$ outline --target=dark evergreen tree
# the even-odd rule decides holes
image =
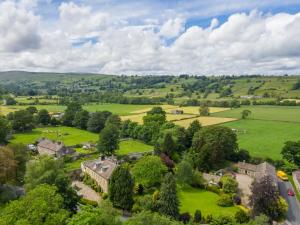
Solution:
[[[179,217],[179,202],[176,190],[176,183],[174,177],[171,173],[169,173],[165,175],[161,188],[159,196],[159,202],[158,204],[159,212],[168,216],[178,219]]]
[[[6,140],[7,135],[9,134],[11,130],[10,128],[9,121],[4,117],[0,117],[0,143],[4,143]]]
[[[188,140],[188,147],[190,147],[192,143],[192,140],[194,136],[194,134],[198,132],[199,130],[200,132],[201,126],[201,125],[199,121],[198,120],[194,120],[189,126],[186,131]]]
[[[173,150],[174,152],[175,148],[175,144],[171,133],[167,133],[164,138],[164,139],[161,150],[163,151],[161,152],[168,154],[170,156]]]
[[[113,204],[113,206],[124,210],[129,211],[131,210],[134,202],[133,197],[134,181],[131,174],[130,173],[129,169],[123,166],[118,166],[114,171],[111,177],[109,185],[109,196],[110,200]]]
[[[112,155],[116,149],[117,150],[119,147],[119,130],[115,125],[109,124],[101,131],[101,132],[99,136],[98,149],[101,154],[106,155]]]

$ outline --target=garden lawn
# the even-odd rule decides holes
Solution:
[[[300,140],[300,123],[283,122],[277,121],[273,121],[253,120],[248,119],[232,122],[226,123],[223,125],[237,130],[238,143],[240,148],[248,150],[252,156],[265,157],[269,157],[273,159],[281,159],[281,155],[280,153],[286,141],[296,141]]]
[[[247,109],[251,111],[251,115],[247,118],[249,119],[268,120],[278,121],[299,122],[300,124],[300,107],[296,106],[243,106],[240,108],[238,108],[230,110],[214,113],[213,112],[212,116],[220,117],[241,118],[241,114],[243,110]]]
[[[189,188],[179,191],[180,209],[180,213],[189,212],[193,216],[196,210],[200,210],[203,216],[211,215],[216,216],[224,215],[233,216],[237,212],[238,208],[234,206],[230,207],[221,207],[217,205],[217,202],[220,196],[215,193],[200,189],[190,188]]]
[[[14,143],[20,143],[29,144],[33,143],[39,139],[43,137],[53,140],[60,141],[62,141],[65,145],[70,146],[83,143],[86,142],[97,142],[99,138],[99,135],[88,131],[82,130],[75,128],[71,127],[59,126],[57,127],[49,127],[37,128],[31,131],[32,132],[18,133],[13,135],[13,139],[9,142]]]
[[[91,160],[99,158],[99,153],[95,153],[86,157],[81,158],[75,161],[69,163],[65,163],[65,168],[67,172],[69,172],[73,170],[80,169],[81,167],[81,163],[85,161]]]
[[[121,141],[119,145],[119,150],[118,150],[115,152],[119,155],[126,155],[131,153],[135,153],[146,152],[153,151],[153,146],[149,145],[146,144],[140,141],[136,140],[123,140],[125,141]]]

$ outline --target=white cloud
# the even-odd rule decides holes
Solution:
[[[184,31],[185,27],[185,20],[181,18],[176,18],[174,19],[170,19],[162,25],[161,29],[160,30],[160,35],[164,36],[162,37],[170,38],[177,37],[180,33]]]
[[[0,3],[0,15],[0,68],[4,70],[19,69],[39,71],[74,71],[95,72],[119,74],[178,74],[182,73],[211,74],[247,74],[300,73],[300,13],[296,14],[279,13],[274,15],[253,11],[249,13],[234,13],[222,24],[216,19],[212,19],[210,25],[206,28],[194,25],[185,29],[185,24],[189,17],[181,17],[169,12],[158,18],[139,18],[139,12],[133,12],[135,20],[124,20],[124,14],[118,18],[117,11],[114,15],[103,10],[96,9],[89,6],[76,4],[72,2],[61,4],[57,10],[58,18],[49,26],[39,26],[39,22],[43,18],[33,14],[32,10],[35,6],[28,0],[24,0],[26,7],[10,2]],[[74,46],[74,40],[87,40]],[[97,41],[93,42],[89,37],[94,37]],[[175,40],[170,44],[169,39]],[[149,13],[150,9],[144,9]]]
[[[0,4],[0,51],[17,52],[30,49],[35,49],[39,48],[40,44],[40,37],[38,33],[38,28],[39,18],[29,11],[22,7],[20,7],[15,3],[11,1],[5,1]]]

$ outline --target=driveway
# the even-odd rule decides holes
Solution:
[[[243,174],[236,174],[236,179],[238,183],[238,188],[241,195],[242,203],[243,204],[247,206],[249,206],[249,196],[251,195],[251,191],[250,188],[253,181],[253,177],[252,179],[250,176]]]
[[[293,190],[293,188],[290,182],[285,182],[279,181],[278,183],[281,196],[287,201],[289,208],[288,207],[287,217],[287,221],[292,225],[300,225],[300,207],[298,202],[296,198],[296,196],[288,196],[287,191],[289,188]]]
[[[83,183],[84,182],[77,181],[73,181],[72,184],[73,187],[77,186],[76,187],[75,189],[78,195],[84,197],[82,198],[90,200],[92,201],[99,202],[101,199],[100,195],[91,188]]]

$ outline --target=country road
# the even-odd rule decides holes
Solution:
[[[286,200],[288,204],[289,207],[287,215],[287,221],[292,225],[300,225],[300,207],[298,202],[296,198],[296,196],[288,196],[287,191],[289,188],[293,190],[293,188],[290,182],[283,182],[281,181],[277,184],[279,184],[279,189],[281,196],[283,196]]]

